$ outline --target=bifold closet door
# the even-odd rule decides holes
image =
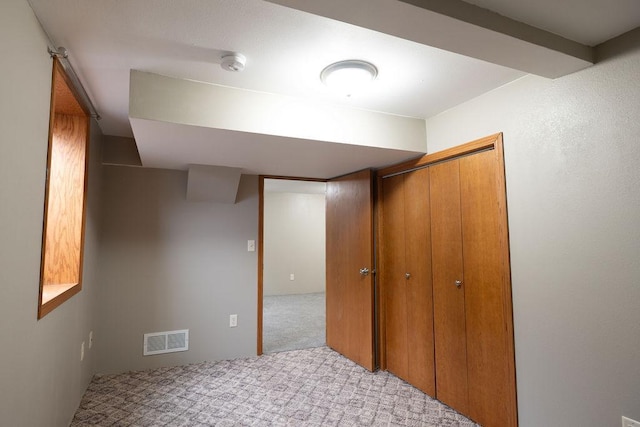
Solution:
[[[381,264],[381,281],[384,285],[385,292],[385,334],[386,366],[387,370],[408,381],[408,369],[407,299],[405,247],[404,187],[404,175],[398,175],[383,180],[383,217],[382,232],[383,250]]]
[[[408,379],[410,383],[431,396],[435,396],[434,342],[433,333],[433,305],[431,259],[431,236],[430,223],[429,172],[426,168],[405,174],[405,257],[409,276],[406,283],[407,291],[408,356],[409,375]]]
[[[431,245],[429,219],[429,171],[425,169],[383,179],[382,258],[382,282],[385,288],[385,333],[387,369],[393,373],[431,396],[435,396],[435,381],[433,335],[433,315],[431,261]]]
[[[463,267],[462,233],[460,195],[459,160],[452,160],[429,167],[430,179],[432,251],[434,324],[436,387],[437,399],[463,413],[468,415],[467,352],[467,336],[465,322],[465,289],[462,285],[464,280]]]
[[[434,303],[434,322],[437,398],[485,427],[512,427],[517,425],[512,314],[508,251],[508,237],[504,189],[504,176],[496,150],[489,150],[430,166],[432,248]]]
[[[460,192],[462,224],[462,242],[464,257],[464,279],[469,397],[469,416],[484,426],[517,426],[514,351],[507,221],[504,175],[496,149],[460,158]]]

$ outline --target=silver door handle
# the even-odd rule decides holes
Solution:
[[[455,282],[455,286],[458,288],[460,288],[462,284],[462,281],[460,280],[456,280]]]
[[[408,280],[411,276],[411,274],[409,273],[405,273],[406,280],[407,278]]]
[[[359,271],[362,276],[367,276],[369,273],[369,269],[365,267],[363,268],[361,268],[360,271]]]

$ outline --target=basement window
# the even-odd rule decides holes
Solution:
[[[50,126],[48,148],[40,283],[38,307],[38,320],[80,291],[82,284],[82,268],[88,156],[87,147],[89,136],[89,114],[79,101],[65,72],[58,60],[54,58],[52,84]]]

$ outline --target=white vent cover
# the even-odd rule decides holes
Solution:
[[[172,331],[150,333],[144,334],[143,356],[175,352],[187,351],[189,342],[189,330],[178,330]]]

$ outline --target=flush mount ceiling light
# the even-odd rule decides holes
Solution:
[[[368,62],[360,60],[344,60],[332,64],[323,69],[320,75],[321,81],[329,87],[349,96],[353,93],[361,89],[369,84],[376,78],[378,71],[374,65]]]

